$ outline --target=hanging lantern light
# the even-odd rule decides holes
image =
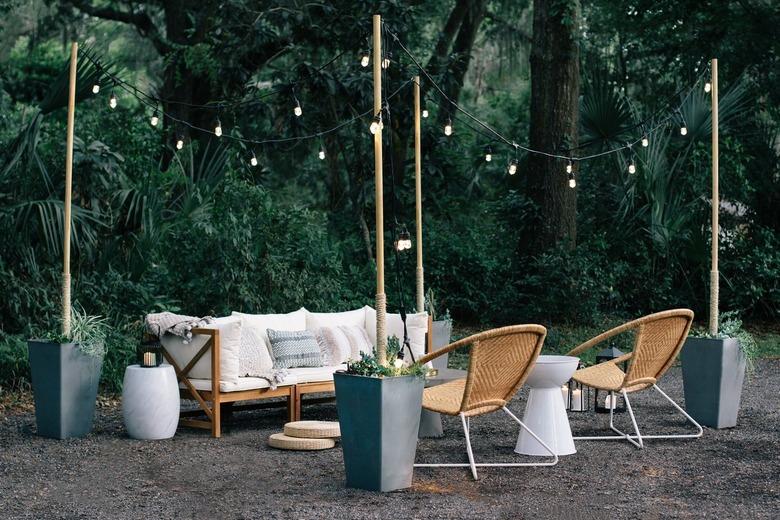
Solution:
[[[323,145],[322,144],[318,153],[318,157],[320,160],[324,160],[326,156],[325,150]]]
[[[706,93],[710,93],[712,89],[712,85],[710,81],[706,82],[704,86],[704,90]]]
[[[92,93],[94,94],[98,94],[100,90],[100,86],[98,82],[95,82],[92,87]]]
[[[452,122],[450,118],[448,117],[447,123],[445,124],[444,129],[444,134],[447,136],[451,136],[453,132]]]
[[[373,119],[371,124],[369,128],[371,133],[371,134],[375,134],[383,129],[383,123],[380,111]]]
[[[151,117],[150,122],[151,126],[155,127],[158,125],[159,121],[158,113],[156,109],[155,110],[152,116]]]
[[[508,167],[508,174],[511,175],[515,175],[517,171],[518,165],[518,163],[516,159],[512,159],[509,164]]]
[[[181,150],[182,149],[184,145],[184,141],[183,136],[179,135],[177,138],[176,144],[176,148],[177,150]]]
[[[381,63],[381,68],[383,69],[387,69],[390,67],[391,61],[391,53],[388,52],[385,56]]]
[[[491,162],[492,160],[492,152],[491,147],[488,146],[486,149],[485,154],[485,161],[487,162]]]
[[[411,249],[412,245],[411,238],[410,234],[407,228],[403,226],[398,234],[398,236],[395,241],[394,244],[396,251],[403,251],[409,249]]]
[[[566,167],[566,173],[568,174],[572,174],[573,172],[573,165],[571,159],[569,159],[567,164]]]
[[[164,360],[162,347],[159,337],[146,333],[144,333],[141,344],[138,346],[137,351],[138,364],[142,367],[147,368],[151,368],[160,366]]]
[[[300,117],[302,114],[302,108],[300,103],[297,97],[293,96],[296,104],[293,110],[294,114],[296,117]]]
[[[252,154],[249,162],[252,167],[256,167],[258,165],[258,161],[256,155],[254,151],[252,151]]]
[[[649,145],[649,140],[647,135],[644,135],[641,140],[641,143],[642,147],[648,147]]]
[[[573,171],[568,174],[568,184],[571,189],[576,188],[576,181],[575,176]]]
[[[361,66],[365,68],[366,66],[367,68],[370,62],[370,59],[368,51],[365,51],[362,55],[360,62]]]
[[[112,92],[110,97],[109,100],[109,107],[114,110],[117,106],[118,102],[116,95]]]
[[[215,123],[214,134],[218,137],[222,136],[222,129],[220,120],[217,118]]]
[[[429,111],[427,109],[423,109],[421,114],[423,118],[428,118],[429,116]]]

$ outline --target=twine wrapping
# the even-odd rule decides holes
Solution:
[[[417,312],[423,312],[425,303],[424,300],[424,271],[422,267],[417,267],[416,274],[416,285],[417,289],[416,308]]]
[[[383,292],[376,294],[376,317],[377,321],[376,326],[377,352],[378,361],[380,365],[386,365],[387,360],[386,351],[387,344],[386,325],[386,296]]]
[[[71,332],[71,278],[70,273],[63,272],[62,287],[63,300],[62,303],[62,332],[64,336],[69,337]]]
[[[719,273],[716,269],[710,272],[710,314],[709,329],[711,335],[716,335],[718,332],[719,310],[718,312],[719,296]]]

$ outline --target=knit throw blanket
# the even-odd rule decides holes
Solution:
[[[176,314],[168,312],[148,314],[145,319],[145,325],[146,331],[150,334],[162,337],[166,332],[183,338],[183,343],[188,344],[192,339],[192,329],[205,326],[214,322],[214,318],[210,316],[202,317],[202,318]]]
[[[245,377],[255,377],[259,378],[264,379],[269,382],[270,390],[276,390],[278,385],[282,383],[290,373],[284,369],[272,369],[256,373],[247,373]]]

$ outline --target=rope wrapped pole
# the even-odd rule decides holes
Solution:
[[[424,308],[424,277],[422,243],[422,196],[421,173],[421,126],[420,111],[421,107],[420,94],[420,76],[415,76],[413,80],[414,87],[414,122],[415,176],[416,210],[416,242],[417,258],[416,281],[416,308],[417,312],[423,312]]]
[[[711,231],[712,235],[711,244],[710,298],[710,310],[709,331],[711,335],[716,335],[718,331],[719,311],[719,283],[718,260],[719,218],[719,163],[718,94],[718,59],[712,58],[711,64],[712,133],[712,216]]]
[[[73,41],[71,48],[67,120],[66,154],[65,173],[64,217],[63,234],[63,268],[62,291],[62,335],[69,338],[71,331],[71,286],[70,263],[71,207],[74,133],[76,86],[78,43]]]
[[[386,298],[384,286],[384,234],[383,211],[383,183],[382,130],[381,126],[374,135],[375,171],[376,238],[376,267],[377,271],[376,310],[376,321],[377,357],[379,364],[386,365],[387,361],[386,354],[387,341],[386,330]],[[382,101],[381,66],[382,60],[381,37],[381,15],[373,15],[373,65],[374,95],[374,115],[382,113]]]

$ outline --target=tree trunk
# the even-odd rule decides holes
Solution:
[[[579,48],[577,35],[579,24],[580,9],[578,0],[573,0],[560,7],[561,2],[550,0],[534,0],[533,38],[530,61],[531,69],[530,148],[569,156],[567,150],[576,148],[578,141],[579,97]],[[529,154],[527,167],[528,189],[530,197],[538,206],[540,211],[534,234],[536,248],[547,249],[565,240],[572,249],[576,243],[576,189],[569,188],[566,160],[550,158],[539,154]],[[573,164],[575,177],[578,176],[579,165],[575,160]]]

